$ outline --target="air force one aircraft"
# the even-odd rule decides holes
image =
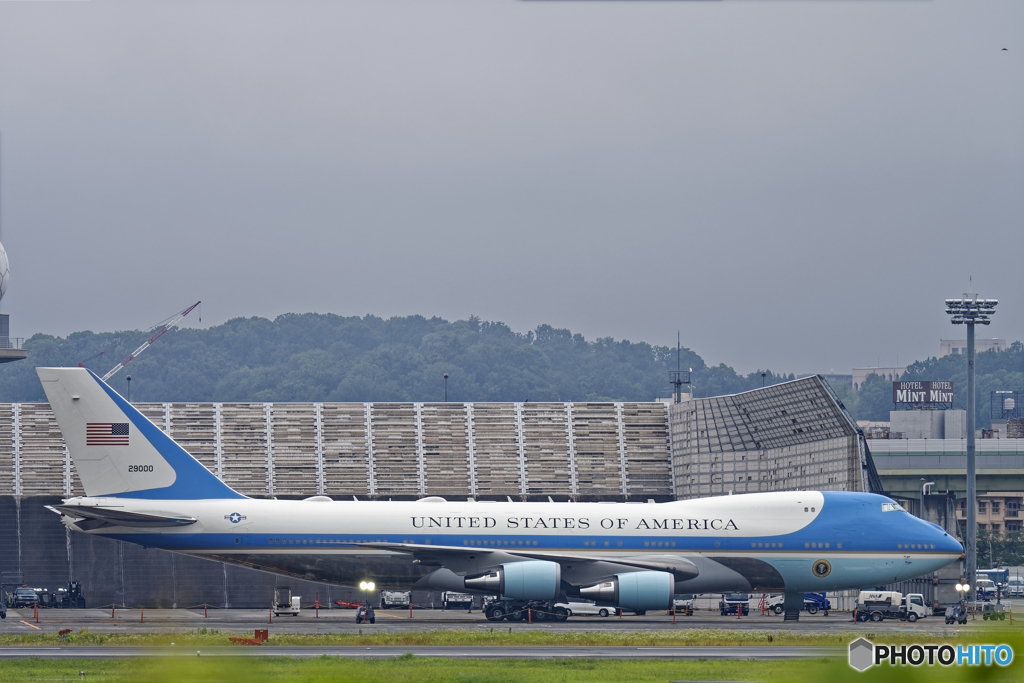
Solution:
[[[54,508],[68,529],[297,577],[349,585],[368,580],[389,587],[464,591],[499,596],[487,617],[500,618],[527,604],[585,597],[607,606],[639,611],[669,608],[674,593],[741,591],[784,591],[786,612],[796,614],[806,592],[871,587],[927,574],[957,560],[964,551],[960,543],[935,525],[912,516],[891,499],[870,493],[805,491],[759,493],[662,503],[546,503],[478,501],[455,502],[432,496],[415,501],[334,501],[322,495],[300,500],[251,499],[232,490],[89,370],[82,368],[37,368],[38,373],[87,495],[68,499]]]

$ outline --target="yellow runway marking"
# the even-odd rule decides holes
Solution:
[[[20,624],[21,623],[34,629],[38,630],[42,630],[41,628],[24,620],[21,620]]]

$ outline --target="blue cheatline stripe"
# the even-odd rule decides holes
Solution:
[[[247,533],[241,528],[238,533],[175,533],[101,534],[111,538],[160,548],[205,550],[238,548],[279,550],[353,548],[373,543],[386,543],[453,547],[469,550],[539,551],[543,550],[604,553],[617,551],[674,554],[689,552],[722,552],[761,556],[787,556],[821,553],[833,555],[854,552],[906,554],[949,553],[951,549],[931,548],[931,543],[921,543],[921,548],[898,548],[897,543],[875,543],[858,547],[838,546],[833,542],[803,541],[798,537],[781,537],[789,540],[665,538],[660,540],[631,537],[536,536],[532,537],[503,535],[477,536],[438,534],[396,536],[370,533],[331,534],[289,533]],[[808,547],[814,542],[818,547]]]
[[[130,420],[141,435],[152,444],[174,470],[177,476],[173,484],[167,487],[121,493],[108,494],[104,497],[112,497],[169,500],[226,499],[242,499],[247,498],[227,486],[169,437],[156,427],[90,370],[90,374]]]

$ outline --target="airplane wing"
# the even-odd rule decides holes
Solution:
[[[50,510],[56,513],[76,520],[76,526],[83,530],[93,530],[110,526],[115,526],[141,528],[158,528],[193,525],[197,520],[193,517],[158,515],[128,512],[124,510],[91,506],[60,505],[58,506],[45,506]]]
[[[663,571],[673,574],[679,582],[697,577],[700,571],[693,563],[684,558],[667,555],[622,556],[594,554],[588,555],[566,555],[549,552],[534,552],[510,549],[489,549],[402,543],[364,543],[359,545],[364,547],[412,554],[421,565],[445,566],[469,559],[477,559],[480,570],[495,567],[505,562],[520,560],[544,560],[577,566],[588,563],[602,563],[643,570]]]

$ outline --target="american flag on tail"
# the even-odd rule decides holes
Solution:
[[[86,446],[129,446],[129,423],[87,423],[86,428]]]

